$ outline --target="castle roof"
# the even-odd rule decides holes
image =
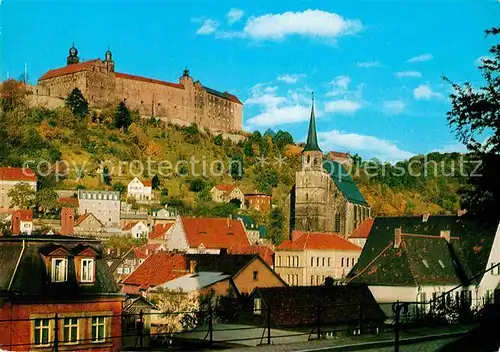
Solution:
[[[211,88],[204,86],[203,87],[207,92],[208,93],[224,99],[229,100],[238,104],[243,105],[243,103],[235,96],[227,92],[221,92]]]
[[[298,231],[294,231],[292,236],[295,240],[287,240],[281,243],[275,250],[332,250],[359,251],[360,253],[362,249],[358,246],[348,241],[334,233],[330,233],[310,232],[312,233]]]
[[[98,61],[100,61],[100,59],[93,59],[95,60],[84,61],[86,62],[77,63],[65,66],[60,68],[54,69],[47,71],[44,75],[39,78],[39,81],[52,78],[75,73],[82,71],[91,66]]]
[[[140,81],[157,84],[168,86],[175,88],[184,89],[184,87],[182,84],[169,82],[160,80],[154,79],[123,73],[115,72],[115,77]]]

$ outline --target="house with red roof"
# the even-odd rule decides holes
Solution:
[[[326,233],[294,231],[291,239],[283,242],[275,249],[275,271],[290,285],[300,285],[304,286],[311,285],[322,285],[327,277],[339,280],[344,278],[354,266],[363,249],[355,244],[345,239],[336,233]]]
[[[366,218],[366,219],[362,221],[358,227],[349,235],[348,240],[353,243],[363,248],[366,243],[367,239],[369,235],[374,222],[374,218]]]
[[[243,209],[245,205],[245,197],[244,193],[240,190],[238,186],[233,184],[219,184],[214,186],[211,190],[212,199],[214,202],[221,203],[237,202],[241,206],[239,207]]]
[[[184,251],[190,253],[207,253],[216,254],[220,253],[221,249],[227,249],[231,247],[245,247],[250,245],[242,221],[230,218],[206,218],[184,217],[178,216],[166,241],[168,250],[173,250]]]
[[[132,221],[130,222],[126,222],[123,227],[122,230],[122,234],[125,235],[131,235],[133,238],[138,239],[143,238],[147,238],[150,232],[148,226],[144,222],[140,221]]]
[[[136,177],[128,184],[127,193],[127,198],[133,198],[139,202],[149,202],[152,198],[152,180],[147,180],[141,181]]]
[[[233,246],[227,249],[229,254],[258,254],[270,267],[274,269],[274,265],[275,253],[271,246],[267,245],[250,245],[248,246]]]
[[[172,223],[158,223],[160,224],[156,224],[153,228],[153,231],[150,232],[148,238],[148,243],[155,244],[157,243],[162,244],[166,244],[167,239],[170,234],[174,224]]]
[[[17,210],[12,213],[11,229],[12,227],[12,234],[17,235],[25,234],[27,235],[31,235],[34,229],[33,224],[33,210]]]
[[[29,168],[8,167],[0,167],[0,211],[8,211],[11,207],[11,199],[8,195],[9,191],[13,188],[20,183],[27,183],[35,192],[37,189],[37,177],[35,173]]]

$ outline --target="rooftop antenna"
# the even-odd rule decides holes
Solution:
[[[25,63],[24,78],[24,83],[27,84],[28,74],[28,67],[27,63]]]

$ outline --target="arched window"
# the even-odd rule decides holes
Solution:
[[[290,256],[287,256],[287,267],[290,267]]]
[[[283,265],[282,264],[281,256],[278,256],[278,264],[277,262],[278,266],[279,266]]]
[[[300,265],[299,262],[299,256],[296,256],[296,266],[298,267]]]
[[[344,258],[341,258],[341,267],[344,267]]]

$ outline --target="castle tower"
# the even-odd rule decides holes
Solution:
[[[109,47],[105,54],[105,61],[106,67],[108,72],[114,72],[114,66],[115,64],[112,58],[112,54]]]
[[[79,63],[78,51],[73,43],[72,47],[69,50],[69,55],[67,58],[67,65],[75,64]]]

